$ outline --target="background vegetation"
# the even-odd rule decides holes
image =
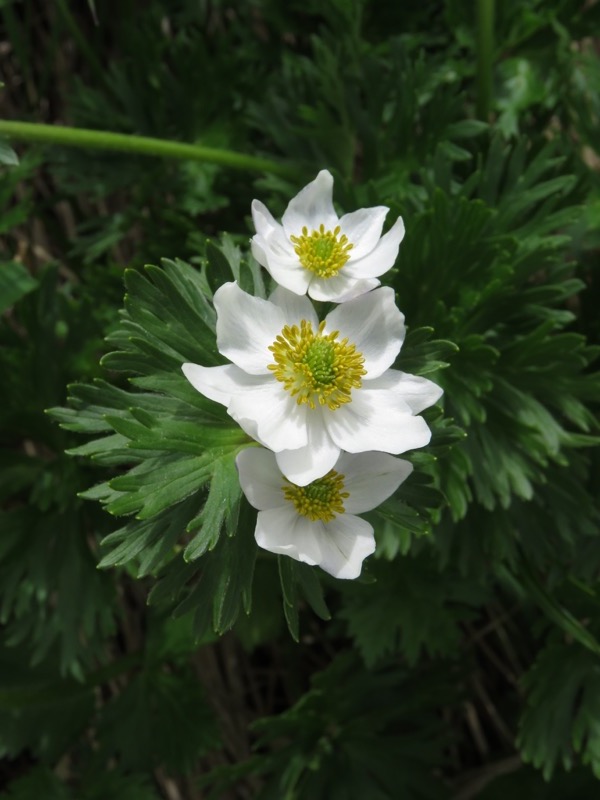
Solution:
[[[0,127],[0,359],[3,389],[0,422],[0,786],[9,800],[197,800],[204,798],[279,800],[464,800],[597,798],[600,775],[600,591],[598,396],[600,197],[600,3],[577,0],[445,0],[385,4],[367,0],[250,0],[244,3],[190,0],[0,1],[1,116]],[[179,373],[182,360],[217,363],[210,293],[231,276],[259,294],[266,286],[249,252],[251,198],[259,197],[277,212],[322,167],[335,172],[335,200],[343,210],[384,203],[405,219],[407,232],[396,267],[388,277],[411,330],[397,365],[431,377],[445,387],[444,414],[431,410],[432,446],[412,456],[416,472],[396,496],[371,515],[379,546],[358,582],[347,582],[255,549],[253,512],[241,497],[231,457],[242,440],[227,414],[195,393]]]

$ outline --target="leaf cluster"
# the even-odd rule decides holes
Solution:
[[[476,94],[474,10],[466,0],[383,6],[370,2],[255,2],[244,5],[133,0],[124,4],[0,3],[0,19],[11,47],[2,51],[7,115],[169,138],[278,157],[299,170],[298,184],[268,175],[257,181],[204,165],[59,149],[16,165],[13,152],[1,146],[0,357],[4,393],[0,417],[0,746],[8,798],[155,798],[178,786],[183,797],[308,797],[406,798],[592,797],[597,793],[598,613],[598,300],[598,58],[591,40],[599,7],[574,0],[496,3],[493,115],[485,122],[473,118]],[[294,193],[322,167],[333,169],[339,211],[384,203],[408,228],[395,270],[387,276],[410,329],[396,367],[438,381],[444,388],[443,408],[426,412],[433,435],[430,447],[410,456],[416,470],[398,494],[369,515],[378,543],[360,582],[337,583],[303,564],[257,552],[253,536],[255,513],[241,497],[233,459],[250,442],[224,411],[191,389],[179,370],[183,361],[218,365],[212,292],[231,278],[261,297],[270,289],[248,252],[250,200],[259,196],[278,217]],[[201,788],[179,776],[203,774]]]

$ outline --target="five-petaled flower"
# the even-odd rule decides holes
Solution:
[[[404,227],[401,217],[383,237],[383,223],[389,209],[383,206],[361,209],[338,218],[332,203],[333,178],[327,170],[323,170],[290,201],[279,225],[264,204],[257,200],[252,202],[252,214],[256,232],[252,240],[252,252],[258,262],[267,269],[278,284],[299,295],[307,294],[318,301],[344,302],[379,286],[379,277],[394,265],[404,233]]]
[[[289,480],[302,487],[324,476],[333,468],[342,450],[351,453],[379,451],[396,455],[428,444],[431,432],[419,412],[437,402],[443,391],[428,379],[390,369],[401,347],[405,335],[404,316],[395,305],[393,289],[384,286],[334,308],[321,323],[310,301],[279,286],[267,301],[247,294],[234,283],[226,283],[213,296],[217,315],[217,343],[219,351],[233,363],[213,368],[187,363],[181,368],[192,385],[201,393],[224,406],[247,434],[274,452],[279,469]]]
[[[387,499],[412,472],[412,465],[408,462],[383,453],[367,452],[354,455],[343,452],[327,475],[304,486],[293,484],[283,476],[273,453],[261,448],[249,447],[238,454],[236,461],[242,489],[251,505],[258,510],[255,537],[260,547],[272,552],[286,555],[310,565],[317,565],[336,578],[353,579],[360,574],[363,560],[375,551],[374,531],[371,524],[355,515],[371,510]]]

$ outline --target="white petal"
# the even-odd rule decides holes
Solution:
[[[252,214],[257,233],[251,240],[251,249],[256,260],[269,271],[272,276],[278,283],[296,294],[305,294],[310,280],[310,273],[302,267],[294,250],[293,244],[285,233],[282,226],[277,223],[266,207],[259,200],[254,200],[252,204]]]
[[[296,560],[312,565],[318,564],[321,560],[321,552],[320,543],[323,524],[318,522],[313,523],[297,513],[292,503],[288,502],[284,507],[260,511],[257,516],[257,523],[255,531],[255,538],[258,545],[271,552],[287,555]]]
[[[274,454],[270,451],[263,448],[249,447],[240,452],[236,458],[236,463],[243,492],[251,505],[258,510],[281,507],[289,503],[284,496],[282,488],[285,481],[277,465]]]
[[[402,218],[398,218],[394,225],[379,241],[375,248],[369,253],[358,260],[352,259],[343,267],[348,276],[358,278],[365,278],[378,277],[391,268],[394,264],[397,258],[400,244],[405,234],[405,230]]]
[[[206,367],[191,363],[185,363],[181,366],[185,376],[195,389],[208,398],[223,405],[228,406],[233,396],[246,392],[262,385],[265,381],[265,377],[249,375],[238,367],[232,364],[214,367]]]
[[[320,278],[314,275],[309,283],[308,294],[313,299],[319,301],[342,303],[364,294],[380,285],[379,279],[358,280],[347,276],[343,270],[335,276],[330,278]]]
[[[205,367],[190,363],[181,366],[185,376],[198,391],[210,399],[227,406],[227,411],[238,423],[247,434],[271,449],[283,449],[287,447],[304,447],[308,440],[305,417],[306,411],[304,406],[300,407],[272,376],[255,376],[249,375],[234,365],[228,365],[216,367]]]
[[[352,453],[374,450],[395,454],[425,446],[430,440],[432,434],[422,417],[412,415],[408,406],[393,390],[379,389],[371,390],[362,388],[353,392],[351,401],[337,409],[326,414],[325,421],[330,436],[340,449]]]
[[[282,218],[283,227],[287,237],[301,234],[303,226],[307,227],[309,231],[318,230],[320,225],[324,225],[326,230],[333,230],[338,223],[338,218],[332,203],[333,177],[327,170],[321,170],[313,181],[303,188],[290,202]]]
[[[267,267],[267,258],[265,250],[266,246],[266,242],[262,237],[254,236],[251,240],[251,251],[253,256],[260,266]]]
[[[268,262],[266,266],[273,279],[284,288],[297,295],[305,295],[309,286],[311,277],[311,273],[302,266],[295,255],[291,258],[284,260],[275,256],[267,250],[266,255]]]
[[[281,225],[277,224],[267,235],[257,234],[250,240],[254,243],[259,243],[265,252],[265,264],[262,266],[267,266],[271,259],[275,259],[284,265],[300,267],[299,261],[292,242],[285,234]]]
[[[280,286],[275,289],[269,298],[270,302],[276,305],[282,312],[286,325],[299,325],[302,320],[310,321],[315,331],[319,323],[317,315],[312,304],[308,298],[304,296],[300,296]]]
[[[268,348],[272,345],[285,323],[282,312],[278,307],[266,300],[252,296],[243,291],[236,283],[226,283],[216,291],[214,298],[214,303],[217,314],[217,345],[220,352],[245,371],[255,375],[270,375],[267,365],[273,362],[273,357]]]
[[[344,514],[338,516],[330,522],[324,525],[324,535],[320,538],[319,543],[322,555],[318,563],[321,568],[333,576],[340,579],[354,579],[360,575],[363,560],[374,552],[375,546],[373,527],[366,521],[350,514]]]
[[[443,389],[433,382],[425,378],[413,375],[396,370],[391,369],[367,384],[368,389],[390,389],[397,393],[409,406],[413,414],[417,414],[436,403],[443,393]]]
[[[339,329],[341,339],[346,337],[365,358],[366,380],[380,376],[394,361],[399,352],[405,336],[404,316],[395,305],[393,288],[381,287],[337,307],[326,318],[325,333]]]
[[[347,513],[352,514],[364,513],[376,507],[394,493],[399,486],[413,471],[412,463],[381,452],[365,452],[356,454],[342,453],[335,467],[337,472],[344,475],[344,491],[349,492],[350,496],[344,500],[344,508]]]
[[[333,442],[326,429],[323,420],[323,413],[321,409],[307,409],[307,420],[308,440],[306,446],[295,449],[287,449],[276,453],[277,463],[282,473],[292,482],[299,486],[303,486],[325,475],[334,465],[340,454],[340,448]]]
[[[346,235],[353,246],[349,253],[352,260],[357,260],[371,252],[380,240],[384,221],[389,208],[381,206],[361,209],[342,216],[338,223],[342,233]]]
[[[249,435],[255,437],[268,448],[277,452],[285,449],[305,447],[308,440],[306,418],[306,406],[300,406],[274,377],[263,378],[263,384],[233,396],[228,407],[228,412]]]
[[[266,238],[273,234],[276,230],[281,230],[282,226],[277,222],[264,204],[258,200],[253,200],[251,207],[252,216],[257,235]]]

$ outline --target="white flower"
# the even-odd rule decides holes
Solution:
[[[373,509],[387,499],[412,472],[412,464],[383,453],[369,452],[354,455],[343,453],[327,475],[305,486],[298,486],[288,481],[279,470],[274,454],[262,448],[249,447],[238,454],[236,461],[242,489],[251,505],[258,510],[255,538],[259,546],[271,552],[287,555],[299,561],[318,566],[335,577],[349,579],[358,577],[364,559],[375,551],[375,542],[372,525],[355,515]]]
[[[383,206],[361,209],[338,218],[332,203],[333,177],[327,170],[323,170],[291,200],[282,218],[282,224],[277,223],[264,204],[257,200],[252,202],[252,216],[257,233],[252,239],[252,252],[257,261],[266,268],[278,284],[299,295],[309,294],[314,300],[344,302],[368,291],[381,283],[376,279],[394,265],[404,233],[403,221],[399,218],[389,232],[381,236],[384,220],[389,209]]]
[[[431,433],[423,418],[415,415],[438,400],[443,391],[429,380],[389,369],[400,349],[405,334],[404,317],[395,305],[393,289],[383,287],[336,307],[320,325],[311,301],[278,287],[268,301],[248,295],[232,282],[219,287],[213,299],[217,314],[217,349],[234,363],[210,368],[186,362],[182,368],[189,382],[202,394],[226,406],[229,413],[252,438],[274,451],[280,470],[293,482],[303,486],[326,474],[334,465],[342,450],[353,453],[374,450],[397,454],[428,444]]]

